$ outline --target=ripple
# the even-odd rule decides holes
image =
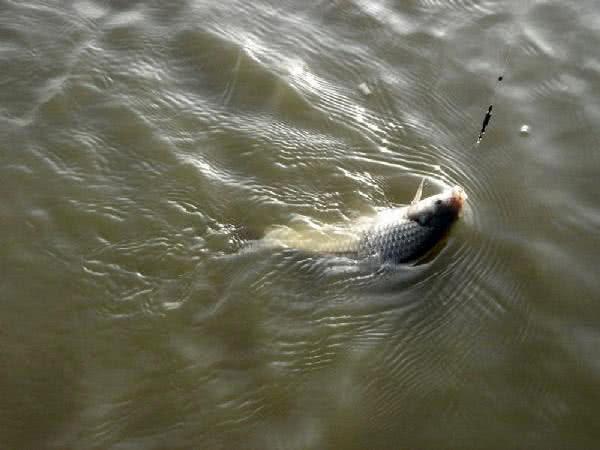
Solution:
[[[548,446],[546,442],[580,444],[594,424],[587,417],[593,402],[583,394],[593,387],[596,365],[591,362],[596,333],[581,323],[593,321],[598,289],[594,241],[600,221],[596,205],[597,134],[594,127],[600,110],[591,94],[597,83],[598,63],[588,52],[596,42],[597,14],[592,1],[514,3],[468,0],[395,2],[388,0],[345,0],[310,2],[187,1],[160,3],[78,0],[67,4],[2,2],[0,92],[6,136],[1,146],[6,178],[7,253],[13,255],[7,293],[24,293],[5,305],[9,315],[48,322],[48,342],[62,343],[48,358],[73,361],[75,401],[59,422],[41,423],[56,448],[168,447],[235,448],[390,448],[459,448],[475,436],[482,447]],[[427,179],[426,196],[458,183],[470,195],[464,216],[435,254],[411,267],[380,266],[259,244],[271,227],[316,235],[322,241],[382,209],[410,202],[421,176]],[[474,145],[484,112],[491,102],[495,113],[483,142]],[[17,418],[36,409],[15,397],[8,402],[20,405]],[[37,280],[53,288],[40,297],[30,286]],[[45,314],[54,308],[76,319],[73,323]],[[518,136],[522,124],[532,125],[528,139]],[[577,383],[561,387],[562,381],[575,373]],[[17,345],[15,354],[36,355]]]

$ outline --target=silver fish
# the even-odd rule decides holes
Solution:
[[[385,263],[393,263],[398,264],[413,261],[425,255],[443,239],[460,216],[467,198],[465,191],[457,186],[441,193],[421,200],[422,188],[422,182],[413,201],[409,206],[385,210],[377,216],[371,226],[364,230],[356,248],[357,256],[361,258],[375,258]]]
[[[375,262],[399,264],[414,261],[425,255],[443,239],[460,216],[467,198],[465,191],[457,186],[421,200],[423,185],[422,181],[411,204],[407,206],[383,210],[375,216],[361,221],[360,224],[347,228],[334,227],[330,230],[319,229],[299,232],[286,227],[280,227],[267,234],[266,240],[275,245],[321,254],[339,255],[353,258],[368,259]]]

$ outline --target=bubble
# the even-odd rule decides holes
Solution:
[[[358,87],[361,92],[362,93],[366,96],[372,95],[371,94],[372,92],[367,84],[367,83],[362,82]]]

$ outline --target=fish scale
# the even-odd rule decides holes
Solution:
[[[357,244],[356,253],[359,258],[378,257],[382,262],[401,263],[416,259],[424,254],[440,239],[444,232],[443,227],[429,226],[422,226],[417,222],[400,216],[395,223],[376,224],[364,231],[362,237]]]

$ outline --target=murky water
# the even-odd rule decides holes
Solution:
[[[600,12],[596,0],[540,1],[419,0],[91,1],[0,1],[0,286],[0,449],[591,449],[600,447],[600,255],[600,152]],[[427,194],[457,183],[469,193],[469,209],[439,253],[422,265],[370,271],[349,261],[285,249],[244,246],[277,226],[314,234],[337,224],[351,224],[385,207],[409,203],[422,176],[428,177]],[[494,115],[481,145],[474,146],[485,111],[493,101]]]

